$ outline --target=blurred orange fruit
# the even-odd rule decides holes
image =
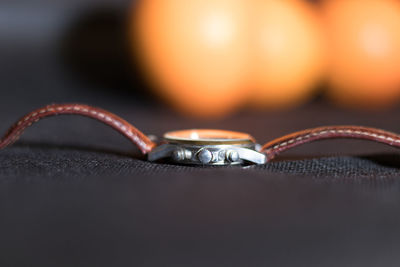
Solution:
[[[314,6],[305,0],[256,0],[248,4],[253,5],[252,13],[253,26],[252,33],[253,42],[252,69],[253,73],[250,77],[250,84],[255,90],[251,101],[256,107],[279,108],[300,104],[311,96],[317,84],[321,79],[325,71],[326,63],[324,40],[321,23]]]
[[[396,0],[328,0],[323,3],[322,7],[329,35],[330,53],[331,57],[330,76],[331,87],[328,94],[335,100],[346,105],[367,108],[374,108],[393,103],[400,98],[400,1]]]
[[[246,10],[251,4],[245,0],[144,0],[139,2],[134,22],[134,29],[139,52],[154,84],[154,87],[161,96],[184,114],[207,117],[212,117],[225,115],[235,109],[246,101],[249,92],[245,87],[247,72],[248,48],[246,36],[247,24]]]

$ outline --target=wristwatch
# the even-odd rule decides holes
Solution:
[[[341,138],[363,139],[377,142],[400,148],[400,135],[379,129],[359,126],[329,126],[303,130],[273,140],[262,146],[258,144],[252,136],[246,133],[222,130],[202,129],[196,129],[172,131],[165,133],[159,143],[155,142],[152,137],[147,136],[128,122],[116,115],[100,108],[79,104],[52,104],[31,112],[20,119],[9,129],[0,141],[0,149],[7,147],[16,141],[26,128],[43,118],[56,115],[69,114],[81,115],[100,121],[116,130],[136,145],[149,161],[163,161],[178,164],[201,165],[228,165],[265,164],[271,161],[279,154],[289,149],[304,144],[319,140]]]

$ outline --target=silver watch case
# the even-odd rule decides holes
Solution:
[[[251,136],[244,133],[220,130],[196,129],[186,130],[170,132],[164,134],[162,144],[151,151],[148,155],[148,161],[157,161],[163,159],[177,164],[200,165],[241,165],[250,163],[255,164],[265,164],[267,159],[265,155],[259,152],[259,147]]]

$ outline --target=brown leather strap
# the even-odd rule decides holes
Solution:
[[[267,161],[270,161],[280,153],[303,144],[319,140],[339,138],[348,138],[369,140],[400,148],[400,135],[390,132],[378,129],[358,126],[328,126],[326,127],[322,127],[304,130],[281,137],[267,143],[262,147],[261,151],[267,155]]]
[[[4,148],[9,145],[10,145],[16,141],[26,128],[43,118],[63,114],[73,114],[85,116],[100,121],[116,130],[133,142],[139,148],[144,155],[149,152],[157,145],[140,131],[129,123],[116,115],[101,109],[85,105],[77,104],[52,104],[31,112],[18,121],[11,127],[0,141],[0,149]]]

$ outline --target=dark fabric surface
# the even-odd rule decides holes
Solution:
[[[42,121],[30,128],[15,145],[0,152],[0,266],[398,266],[400,259],[398,251],[400,244],[400,152],[387,146],[360,141],[341,140],[313,143],[283,154],[276,161],[262,166],[204,168],[145,162],[135,147],[122,137],[100,123],[84,118],[62,116]],[[80,5],[81,1],[64,1],[65,6],[36,1],[32,8],[0,8],[1,12],[19,20],[8,20],[7,27],[0,28],[0,132],[4,132],[18,118],[30,110],[52,102],[80,102],[105,108],[121,116],[145,132],[159,135],[168,130],[191,128],[216,128],[249,132],[261,143],[296,130],[324,125],[341,124],[356,124],[400,132],[400,108],[382,112],[361,112],[338,109],[321,100],[291,111],[277,112],[244,111],[225,119],[210,121],[196,120],[180,116],[153,101],[140,79],[126,70],[119,60],[124,57],[114,35],[100,35],[90,27],[119,24],[118,13],[92,12],[83,22],[67,27],[68,5]],[[98,45],[93,55],[85,57],[85,52],[92,51],[85,43],[91,36]],[[110,28],[108,34],[119,33]]]

